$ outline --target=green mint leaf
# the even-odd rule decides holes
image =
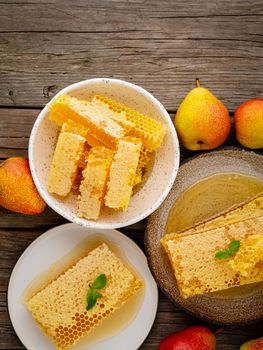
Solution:
[[[215,259],[226,259],[230,257],[235,255],[238,251],[240,247],[240,242],[239,240],[235,240],[231,242],[230,241],[229,248],[222,251],[218,251],[215,255]]]
[[[228,249],[223,251],[218,251],[215,255],[215,259],[221,259],[219,260],[223,259],[227,259],[231,254],[229,250]]]
[[[107,282],[107,279],[105,274],[102,274],[98,276],[92,284],[91,287],[93,289],[101,289],[105,287]]]
[[[232,241],[229,245],[229,249],[232,256],[234,256],[238,251],[240,247],[240,242],[239,240],[236,240]]]
[[[87,303],[86,310],[88,310],[92,309],[95,305],[97,301],[98,298],[102,298],[102,293],[101,295],[98,291],[98,289],[101,289],[105,287],[107,282],[107,279],[105,274],[101,274],[95,279],[88,290],[86,300],[87,298]]]
[[[87,305],[86,310],[88,310],[92,309],[95,305],[97,301],[97,299],[102,297],[102,295],[98,292],[95,290],[91,288],[88,290],[87,297]]]

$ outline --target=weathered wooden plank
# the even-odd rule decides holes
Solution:
[[[149,30],[155,19],[173,19],[202,17],[235,16],[254,15],[263,14],[263,6],[261,1],[240,1],[217,0],[209,3],[203,0],[197,2],[193,1],[187,1],[187,7],[185,1],[174,1],[170,0],[162,1],[161,6],[159,0],[149,1],[113,1],[90,1],[81,0],[74,1],[74,7],[70,0],[64,1],[63,0],[57,1],[53,0],[45,1],[8,1],[1,0],[1,23],[0,30],[11,31],[19,31],[23,30],[32,31],[81,31],[85,32],[90,31],[94,32],[99,31],[108,32],[121,30],[126,31],[128,30],[135,31],[139,28],[145,30]],[[94,26],[94,16],[96,21],[97,26]],[[150,23],[144,19],[151,19]]]
[[[36,215],[25,215],[13,212],[0,207],[0,228],[39,228],[43,227],[46,229],[51,226],[56,226],[62,224],[67,223],[67,220],[62,217],[51,209],[52,208],[47,207],[43,213]],[[142,234],[145,229],[146,223],[145,221],[141,221],[137,223],[122,229],[124,231],[128,233],[134,232],[138,232]]]
[[[0,249],[1,253],[0,258],[0,270],[5,272],[5,273],[0,275],[1,281],[1,286],[6,285],[7,281],[5,279],[6,277],[6,271],[9,270],[10,271],[14,266],[18,258],[23,252],[31,242],[41,235],[45,230],[45,229],[40,230],[36,230],[32,229],[26,230],[25,229],[17,230],[12,229],[4,230],[0,229]]]
[[[34,215],[25,215],[18,213],[10,211],[0,206],[0,228],[13,228],[18,227],[23,228],[44,227],[52,225],[56,225],[61,224],[67,222],[62,217],[54,212],[51,208],[47,207],[42,214]]]
[[[262,16],[262,1],[251,1],[245,4],[240,1],[218,1],[204,6],[199,2],[190,2],[191,16],[183,1],[167,1],[158,6],[153,2],[111,2],[104,1],[87,6],[86,3],[76,1],[73,8],[68,3],[52,2],[47,5],[21,4],[20,11],[14,11],[16,4],[4,5],[0,25],[1,35],[0,68],[1,72],[0,105],[42,106],[60,89],[73,82],[97,76],[107,76],[124,79],[140,84],[156,95],[168,109],[175,110],[182,99],[192,86],[196,76],[200,77],[204,85],[210,88],[232,110],[243,100],[262,95],[262,79],[261,68],[263,61]]]
[[[0,140],[6,138],[20,138],[29,137],[33,125],[36,118],[40,111],[41,110],[35,109],[16,109],[0,108]]]
[[[1,253],[0,258],[0,269],[11,269],[15,264],[18,258],[29,245],[37,238],[42,234],[53,227],[53,224],[48,227],[28,228],[16,228],[0,229],[0,249]],[[131,238],[143,249],[143,242],[144,238],[142,230],[138,230],[130,228],[130,230],[122,230],[125,234]]]
[[[208,40],[169,40],[162,39],[143,41],[102,39],[98,37],[93,47],[91,43],[92,39],[87,38],[84,43],[78,42],[85,38],[86,34],[61,34],[57,36],[57,43],[54,34],[17,34],[19,38],[12,45],[19,50],[25,39],[37,48],[32,52],[28,52],[23,46],[23,54],[17,54],[8,48],[16,34],[3,34],[9,43],[1,57],[0,66],[2,74],[0,92],[0,105],[44,106],[54,94],[67,85],[85,79],[101,76],[107,76],[131,81],[144,87],[151,92],[170,110],[176,110],[180,102],[190,89],[194,87],[194,80],[197,75],[203,84],[208,87],[225,103],[227,107],[233,110],[244,100],[262,95],[263,78],[260,73],[263,60],[263,44],[234,40],[216,40],[212,38]],[[46,46],[50,53],[45,53]],[[39,45],[43,52],[39,53]],[[60,53],[61,49],[68,53]]]
[[[37,116],[40,110],[22,109],[12,109],[0,108],[0,159],[16,156],[28,157],[28,141],[32,127]]]

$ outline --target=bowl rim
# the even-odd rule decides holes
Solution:
[[[179,169],[180,157],[180,150],[178,137],[171,118],[165,108],[157,98],[156,98],[149,92],[143,88],[133,83],[118,79],[108,78],[90,78],[67,86],[58,92],[45,106],[38,115],[33,126],[30,134],[28,152],[30,169],[35,184],[41,196],[48,206],[60,215],[71,222],[87,227],[106,229],[116,229],[134,224],[144,219],[150,215],[160,206],[167,196],[172,187]],[[166,183],[165,187],[162,192],[157,201],[151,205],[139,215],[134,216],[128,220],[122,220],[121,222],[103,223],[96,221],[80,218],[74,213],[71,215],[65,214],[61,206],[56,204],[53,200],[51,200],[47,193],[43,188],[37,176],[37,175],[33,159],[34,159],[33,152],[35,142],[38,128],[42,121],[46,116],[48,109],[48,105],[56,98],[60,95],[71,92],[85,86],[90,83],[100,83],[102,82],[107,84],[112,83],[119,84],[135,90],[140,93],[153,103],[160,111],[171,134],[171,141],[174,151],[173,164],[170,181]]]
[[[193,309],[187,304],[183,303],[188,299],[184,299],[178,294],[177,296],[173,295],[167,286],[167,279],[160,277],[160,270],[155,266],[161,266],[154,264],[154,253],[151,252],[152,243],[151,240],[154,225],[160,222],[162,214],[164,213],[165,207],[169,208],[164,215],[166,224],[170,209],[175,202],[185,190],[191,186],[191,184],[179,194],[174,201],[176,189],[176,181],[170,193],[171,198],[167,197],[167,199],[154,214],[149,217],[144,237],[144,247],[150,269],[160,289],[169,299],[174,305],[178,306],[190,315],[198,318],[206,322],[218,325],[233,326],[241,326],[253,324],[263,321],[263,317],[255,317],[250,315],[250,319],[248,321],[244,316],[237,318],[236,313],[234,319],[229,320],[229,315],[234,307],[240,307],[240,304],[244,298],[240,297],[236,297],[228,300],[228,305],[223,305],[222,307],[229,310],[226,315],[219,314],[211,311],[211,303],[208,308],[203,306],[208,299],[214,300],[214,304],[223,299],[211,296],[211,294],[196,295],[194,298],[198,298],[198,300],[192,301],[190,297],[189,300],[190,306],[194,305]],[[213,158],[214,156],[227,157],[235,156],[239,158],[247,158],[251,156],[258,159],[262,158],[263,156],[253,150],[248,150],[238,146],[224,146],[218,149],[210,150],[188,158],[184,160],[180,167],[180,171],[183,172],[189,167],[190,163],[200,160]],[[214,214],[213,216],[200,222],[201,223],[216,217],[219,214]],[[222,213],[233,209],[238,205],[234,205],[222,212]],[[174,273],[172,271],[177,290],[178,290],[176,278],[174,277]],[[243,173],[246,176],[256,176],[250,174],[250,175]],[[224,172],[233,172],[231,169]],[[218,173],[217,171],[213,174],[208,176],[208,177]],[[168,203],[171,199],[172,205]],[[196,305],[200,305],[197,310]],[[230,304],[233,308],[228,308]],[[170,267],[170,263],[168,260],[167,262]],[[207,177],[204,175],[203,179]]]

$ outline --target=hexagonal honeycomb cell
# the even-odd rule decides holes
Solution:
[[[49,119],[54,122],[61,126],[69,120],[80,124],[84,127],[90,130],[91,135],[99,140],[108,147],[114,149],[118,140],[125,136],[123,127],[113,120],[98,113],[88,102],[84,103],[76,98],[65,94],[57,97],[49,106]]]
[[[66,132],[62,132],[59,136],[56,146],[52,161],[50,172],[48,178],[48,191],[64,197],[68,195],[72,187],[77,175],[78,166],[81,158],[82,153],[84,148],[85,140],[82,136]]]
[[[235,272],[239,275],[246,277],[253,276],[256,278],[261,275],[263,277],[263,233],[257,234],[245,238],[239,250],[234,257],[230,260],[230,265]]]
[[[98,139],[94,136],[92,135],[90,129],[77,122],[73,122],[72,120],[68,120],[67,122],[63,123],[61,130],[61,132],[68,132],[79,135],[86,139],[88,145],[92,147],[100,146],[104,146],[103,142]]]
[[[241,274],[240,266],[246,267],[247,259],[243,252],[252,252],[255,247],[262,244],[263,221],[263,210],[262,215],[210,230],[193,233],[186,232],[181,234],[168,235],[168,238],[161,240],[163,246],[169,257],[177,282],[181,295],[185,298],[200,294],[215,292],[238,286],[263,281],[263,271],[262,266],[259,262],[259,268],[255,270],[256,264],[255,262],[254,269],[250,267],[247,273]],[[216,252],[226,249],[233,240],[239,240],[241,243],[240,253],[236,253],[236,264],[234,257],[232,262],[228,259],[219,260],[215,258]],[[250,259],[251,263],[258,259],[257,253],[252,253]],[[249,246],[253,247],[250,250]]]
[[[108,113],[108,116],[117,123],[124,128],[126,135],[134,137],[141,138],[144,147],[150,151],[156,150],[161,144],[166,133],[166,126],[162,123],[150,117],[111,99],[105,96],[97,95],[93,97],[91,104],[98,110],[100,110],[104,113]]]
[[[105,318],[109,318],[115,311],[123,306],[142,286],[142,282],[133,275],[122,262],[109,248],[104,242],[50,283],[28,300],[26,304],[33,317],[46,335],[50,336],[57,349],[64,350],[75,344],[85,335],[92,331],[95,327],[99,327],[101,323]],[[86,309],[87,303],[86,298],[87,292],[92,282],[102,273],[106,274],[107,278],[107,285],[101,290],[102,298],[98,299],[96,305],[88,311]]]
[[[104,196],[106,189],[107,180],[110,167],[113,157],[113,151],[103,146],[93,147],[88,154],[86,159],[87,159],[86,167],[84,169],[82,173],[83,178],[80,185],[79,190],[80,194],[78,198],[78,216],[88,219],[94,220],[98,219],[103,203]]]
[[[104,201],[106,206],[110,208],[121,210],[126,210],[128,206],[130,198],[132,194],[132,190],[134,183],[135,176],[138,165],[142,144],[140,139],[135,138],[127,137],[119,141],[116,152],[113,159],[109,174],[109,179],[107,185],[107,190]]]

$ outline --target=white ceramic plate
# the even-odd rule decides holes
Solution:
[[[127,326],[118,333],[109,338],[88,347],[83,346],[83,350],[114,350],[118,349],[133,350],[138,349],[147,336],[153,324],[156,315],[158,302],[158,293],[157,286],[149,270],[146,258],[140,248],[130,239],[117,230],[99,230],[86,228],[73,224],[65,224],[52,229],[43,234],[37,239],[27,248],[18,261],[13,271],[9,282],[8,293],[8,305],[11,321],[18,336],[24,345],[29,350],[55,350],[54,346],[49,338],[43,335],[43,334],[21,301],[23,293],[32,280],[37,276],[48,269],[51,265],[66,255],[77,245],[83,240],[95,234],[98,234],[119,247],[131,264],[138,272],[144,280],[145,286],[144,298],[141,307],[136,316]]]

